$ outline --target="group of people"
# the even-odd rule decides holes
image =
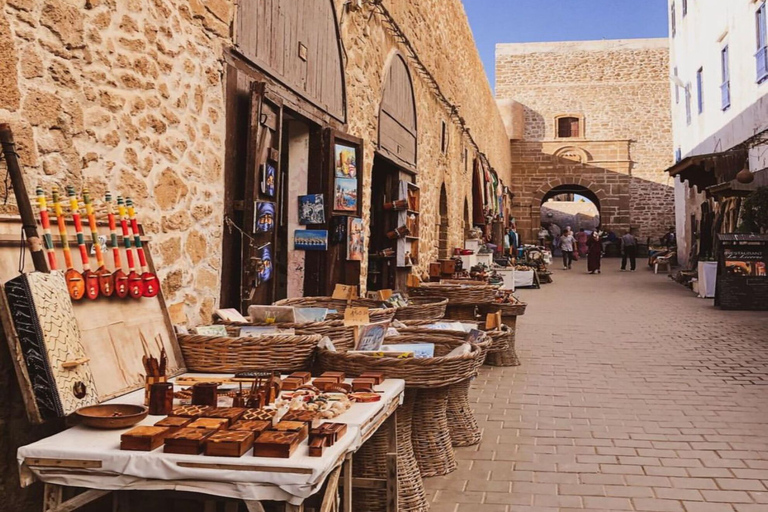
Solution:
[[[605,249],[606,241],[599,231],[595,230],[588,234],[583,228],[575,235],[571,227],[567,226],[560,236],[553,239],[553,246],[562,250],[563,270],[571,270],[573,261],[578,260],[580,256],[587,256],[587,271],[591,274],[601,274],[601,260]],[[638,242],[628,229],[619,240],[621,248],[622,259],[621,270],[626,272],[628,261],[630,265],[630,270],[635,272]],[[542,233],[539,233],[540,243],[543,243]],[[543,233],[548,233],[546,229],[542,227]]]

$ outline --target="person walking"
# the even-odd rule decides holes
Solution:
[[[567,229],[560,238],[560,248],[562,253],[563,263],[563,270],[570,270],[572,267],[574,248],[576,242],[571,231]]]
[[[575,234],[575,238],[578,244],[578,252],[579,256],[586,256],[588,252],[588,245],[589,235],[582,227],[579,232]]]
[[[549,232],[547,231],[546,227],[542,225],[538,233],[538,237],[539,245],[540,246],[544,247],[549,236]]]
[[[628,229],[621,238],[621,244],[622,258],[621,271],[626,271],[627,260],[629,259],[630,263],[630,268],[633,273],[636,269],[637,244],[637,240]]]
[[[590,274],[597,273],[601,273],[601,267],[602,245],[599,233],[595,230],[587,241],[588,251],[588,271]]]

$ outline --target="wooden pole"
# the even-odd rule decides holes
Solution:
[[[42,241],[38,234],[37,223],[30,199],[27,192],[22,172],[17,156],[12,132],[9,123],[0,123],[0,142],[16,200],[23,226],[23,230],[28,242],[35,270],[43,272],[50,272],[43,248]]]

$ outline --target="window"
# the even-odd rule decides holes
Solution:
[[[704,102],[703,93],[704,95],[703,86],[703,68],[699,68],[696,75],[697,93],[697,100],[698,112],[699,114],[703,113],[704,107]]]
[[[671,24],[671,32],[673,38],[676,34],[676,15],[675,4],[673,3],[672,2],[670,14]]]
[[[447,151],[447,126],[445,120],[441,121],[441,150],[444,155]]]
[[[678,84],[679,82],[679,78],[678,68],[674,66],[675,88],[675,103],[679,105],[680,99],[680,88]]]
[[[685,95],[686,122],[690,126],[692,118],[691,113],[691,83],[686,84],[684,93]]]
[[[578,117],[561,117],[557,119],[557,138],[577,138],[581,136],[581,119]]]
[[[682,0],[682,17],[684,17],[687,15],[688,11],[688,0]]]
[[[768,38],[766,35],[766,4],[764,0],[756,12],[757,51],[756,55],[757,73],[757,80],[760,84],[768,78]]]
[[[682,158],[681,148],[678,147],[675,151],[675,163],[681,162]]]
[[[725,45],[721,51],[721,74],[722,78],[721,89],[721,106],[722,110],[727,110],[730,106],[730,82],[729,59],[729,46]]]

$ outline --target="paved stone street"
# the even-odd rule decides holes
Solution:
[[[458,449],[459,469],[449,476],[425,479],[434,512],[591,511],[768,512],[768,313],[722,312],[663,275],[653,275],[640,262],[636,273],[618,273],[619,260],[607,259],[601,275],[586,275],[583,259],[569,272],[556,270],[553,283],[538,290],[519,290],[518,296],[529,303],[528,311],[518,322],[517,346],[523,365],[517,368],[484,368],[471,393],[485,438],[479,446]]]

